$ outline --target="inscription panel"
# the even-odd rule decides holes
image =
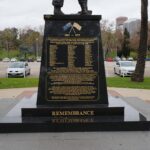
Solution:
[[[49,37],[47,41],[48,42],[47,67],[46,92],[47,100],[50,101],[95,101],[99,99],[99,65],[98,61],[99,49],[99,43],[98,38],[82,38],[78,37],[78,38],[73,37],[59,38],[55,38]]]

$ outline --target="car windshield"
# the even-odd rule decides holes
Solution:
[[[131,67],[136,65],[132,62],[122,62],[120,63],[122,67]]]
[[[24,68],[24,63],[12,63],[9,68]]]

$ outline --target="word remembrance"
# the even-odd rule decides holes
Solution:
[[[45,23],[45,28],[43,44],[42,59],[40,73],[38,92],[34,94],[31,98],[24,99],[5,116],[0,124],[0,132],[62,132],[97,131],[133,131],[150,130],[150,122],[141,114],[133,108],[125,103],[121,98],[117,98],[110,96],[108,97],[106,83],[103,54],[101,37],[100,24],[101,16],[95,15],[90,15],[44,15]],[[19,113],[21,108],[21,114]],[[14,116],[14,119],[11,117]]]

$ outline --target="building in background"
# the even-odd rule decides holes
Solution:
[[[125,21],[123,25],[123,30],[126,28],[128,31],[130,35],[131,36],[140,32],[140,30],[141,20],[139,19],[130,19],[126,21]]]
[[[125,23],[128,19],[129,18],[123,16],[121,17],[116,18],[116,30],[120,30],[123,31],[124,29],[124,21]]]

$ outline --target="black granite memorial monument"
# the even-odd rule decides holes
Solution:
[[[105,76],[103,54],[101,41],[100,26],[100,22],[101,16],[78,16],[69,15],[65,16],[45,16],[46,26],[45,31],[44,44],[44,48],[42,58],[42,64],[41,68],[40,79],[37,105],[47,105],[51,106],[56,104],[67,105],[78,104],[85,105],[89,104],[100,105],[98,104],[108,105],[108,101],[106,85],[106,80]]]
[[[79,118],[85,116],[96,116],[100,114],[118,115],[123,117],[124,111],[124,107],[118,107],[108,108],[108,99],[106,85],[106,80],[104,67],[104,63],[101,38],[100,25],[101,16],[91,16],[69,15],[57,16],[49,15],[45,15],[45,30],[43,48],[41,67],[39,86],[37,100],[37,109],[23,109],[23,116],[50,116],[71,116],[77,115]]]
[[[36,99],[36,93],[31,99],[24,99],[9,112],[4,118],[0,119],[0,133],[17,132],[65,132],[88,131],[133,131],[150,130],[150,122],[140,113],[120,99],[114,98],[110,96],[108,97],[104,64],[101,34],[100,25],[101,15],[89,15],[92,13],[87,8],[87,0],[79,0],[82,10],[76,15],[64,15],[60,8],[63,6],[63,0],[54,0],[53,2],[55,15],[44,15],[45,23],[45,29],[44,33],[42,57],[38,89],[37,100]]]

